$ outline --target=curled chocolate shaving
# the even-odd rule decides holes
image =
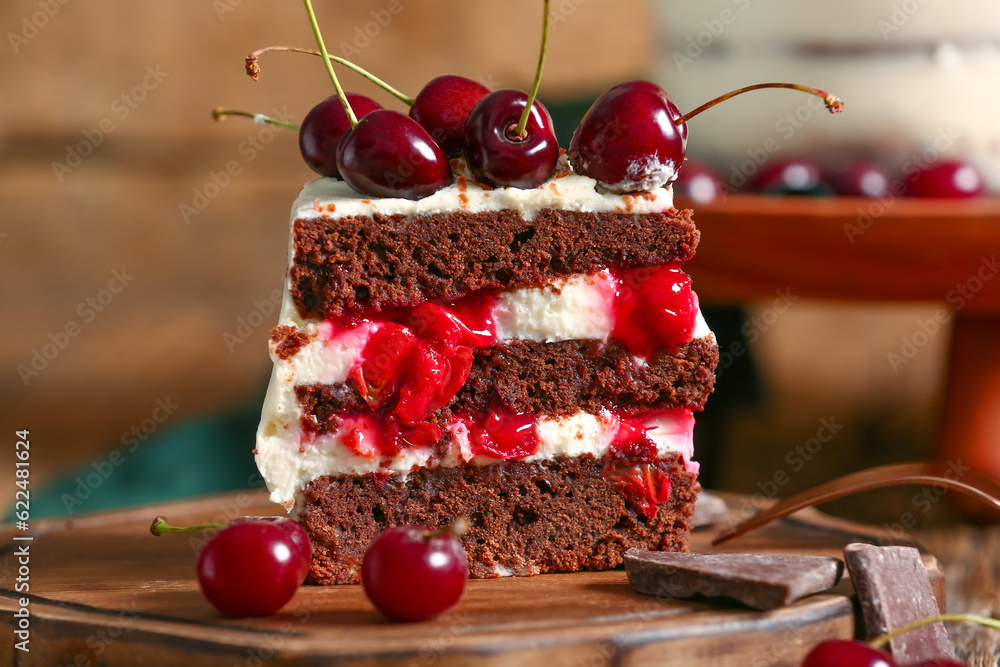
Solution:
[[[722,533],[713,540],[713,545],[724,542],[810,506],[824,503],[857,493],[886,487],[915,484],[930,484],[941,485],[982,501],[1000,514],[1000,484],[963,466],[944,463],[918,462],[880,466],[849,474],[787,498],[764,510]]]

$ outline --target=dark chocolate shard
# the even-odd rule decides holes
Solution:
[[[939,609],[919,551],[914,547],[894,546],[879,547],[867,544],[850,544],[845,549],[845,558],[850,577],[860,602],[868,639],[873,639],[906,624],[941,613]],[[957,660],[945,626],[940,621],[905,633],[891,640],[887,648],[900,665],[929,660]]]
[[[740,602],[753,609],[766,610],[789,604],[806,596],[827,590],[836,585],[843,573],[843,563],[836,558],[779,554],[684,553],[660,552],[631,549],[625,553],[625,567],[631,587],[639,593],[661,597],[685,599],[699,595],[709,598],[726,598]]]

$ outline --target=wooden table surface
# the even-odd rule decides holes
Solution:
[[[286,607],[273,616],[255,619],[227,619],[211,608],[196,586],[195,563],[199,540],[190,536],[151,537],[147,530],[152,516],[161,512],[180,524],[275,511],[262,492],[190,500],[168,506],[33,523],[28,533],[17,533],[11,525],[0,529],[5,578],[0,601],[6,624],[13,626],[22,595],[11,589],[18,566],[14,549],[30,544],[31,653],[14,650],[14,627],[6,627],[0,637],[0,653],[18,665],[81,664],[185,664],[189,665],[304,664],[337,658],[338,664],[385,665],[540,664],[552,665],[663,664],[664,655],[679,665],[797,665],[810,646],[824,638],[853,636],[856,620],[848,581],[831,591],[771,612],[755,612],[730,604],[662,600],[633,593],[622,571],[471,581],[459,605],[437,620],[414,624],[391,624],[373,609],[359,586],[303,587]],[[925,563],[942,598],[944,583],[935,553],[940,553],[948,581],[949,609],[981,612],[996,605],[997,564],[994,560],[1000,532],[963,528],[928,533]],[[808,511],[717,548],[721,551],[839,555],[847,542],[887,540],[886,532]],[[995,655],[990,636],[962,630],[955,636],[966,655]],[[694,532],[692,549],[708,551],[717,527]],[[742,497],[729,496],[731,521],[740,513]],[[13,541],[16,535],[32,535],[31,542]]]

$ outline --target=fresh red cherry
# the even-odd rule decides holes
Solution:
[[[416,200],[430,195],[451,183],[453,178],[449,163],[441,149],[426,130],[410,117],[392,110],[377,110],[366,115],[343,139],[338,150],[337,161],[341,176],[352,188],[365,195],[380,197],[392,197]]]
[[[299,147],[306,164],[314,171],[324,176],[338,178],[340,177],[337,165],[337,149],[343,137],[351,128],[350,122],[337,95],[332,95],[312,108],[302,121],[299,133]],[[347,98],[357,117],[361,118],[371,112],[382,108],[379,104],[367,97],[355,94],[348,94]]]
[[[661,97],[666,104],[670,117],[676,122],[682,115],[677,106],[665,91],[661,87],[654,83],[647,81],[638,80],[629,83],[633,90],[645,89],[652,93]],[[678,130],[682,139],[686,142],[688,134],[688,129],[686,123],[678,125]]]
[[[675,178],[686,153],[685,136],[675,122],[680,113],[660,86],[644,81],[634,81],[614,86],[599,97],[586,113],[573,135],[568,152],[569,160],[575,172],[594,178],[607,191],[617,193],[637,192],[661,187]]]
[[[827,196],[834,194],[831,186],[823,180],[823,169],[815,159],[807,156],[800,156],[764,165],[752,181],[751,189],[765,194],[782,195]]]
[[[424,86],[414,99],[409,115],[427,130],[449,158],[458,157],[463,153],[465,124],[472,109],[482,98],[490,92],[488,88],[470,79],[455,75],[444,75],[434,78]]]
[[[766,83],[743,87],[720,96],[683,115],[679,115],[677,108],[663,90],[654,84],[644,81],[635,81],[614,86],[598,98],[587,112],[574,134],[569,149],[569,160],[575,171],[595,179],[607,191],[618,193],[641,191],[663,186],[674,179],[686,153],[686,121],[719,103],[742,93],[765,88],[788,88],[819,96],[831,112],[836,113],[843,109],[843,102],[827,92],[797,84],[781,83]]]
[[[199,557],[197,569],[199,583],[207,599],[218,609],[229,616],[259,616],[272,614],[291,599],[301,582],[302,572],[299,548],[289,533],[273,523],[258,521],[235,522],[223,529],[206,544]]]
[[[807,654],[802,663],[801,667],[896,667],[896,664],[888,654],[873,648],[864,642],[849,640],[828,640],[818,644]]]
[[[831,179],[835,193],[842,196],[849,196],[875,198],[889,196],[890,177],[884,168],[879,164],[870,160],[856,160],[842,166],[834,172]]]
[[[679,195],[686,196],[696,203],[701,204],[707,204],[720,197],[724,191],[722,180],[717,171],[707,164],[687,159],[679,169],[677,178],[672,185],[674,192]],[[686,124],[680,127],[685,128]]]
[[[440,615],[455,604],[462,594],[468,574],[467,557],[461,544],[453,535],[445,531],[434,531],[424,526],[400,526],[387,529],[374,540],[363,557],[361,578],[364,591],[377,609],[390,618],[402,621],[417,621],[430,619]]]
[[[527,104],[528,94],[515,90],[500,90],[486,95],[475,106],[469,115],[464,130],[466,160],[477,181],[495,187],[533,188],[549,179],[555,171],[559,155],[559,149],[550,115],[541,102],[535,101],[529,113],[524,136],[515,136],[515,130]]]
[[[271,524],[286,532],[295,544],[297,556],[299,560],[301,572],[299,583],[303,582],[308,574],[311,566],[311,545],[307,533],[301,525],[287,517],[275,516],[243,516],[230,521],[228,525],[252,522]]]
[[[907,185],[907,195],[916,197],[937,198],[967,198],[981,196],[984,192],[983,180],[978,170],[973,166],[965,162],[947,160],[932,164],[913,175]]]

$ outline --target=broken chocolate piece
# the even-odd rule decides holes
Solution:
[[[699,595],[711,598],[726,598],[738,601],[754,609],[765,610],[789,604],[806,596],[832,588],[839,580],[843,572],[843,564],[839,559],[827,557],[773,554],[686,553],[660,552],[631,549],[625,553],[625,567],[631,587],[639,593],[674,598],[688,598]]]
[[[854,587],[860,601],[868,639],[873,639],[901,626],[940,613],[919,550],[913,547],[895,546],[879,547],[867,544],[851,544],[844,548],[846,563]],[[907,664],[930,660],[957,660],[945,626],[940,621],[905,633],[891,640],[887,648],[898,663]]]

